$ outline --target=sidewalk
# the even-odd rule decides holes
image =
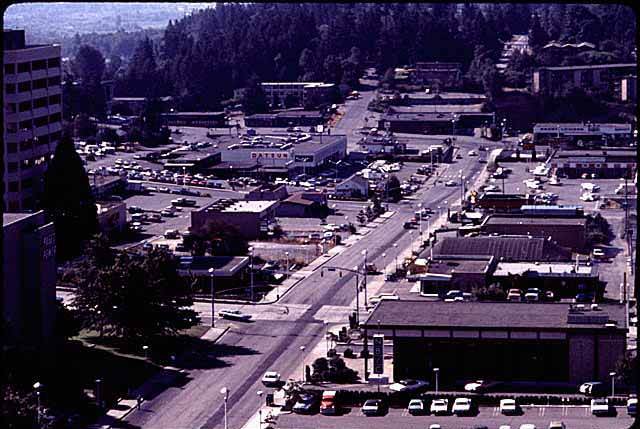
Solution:
[[[87,429],[109,429],[125,418],[138,408],[138,397],[142,398],[140,405],[140,409],[144,409],[144,398],[153,396],[175,383],[178,379],[186,374],[185,370],[169,366],[165,366],[139,387],[131,392],[127,397],[119,399],[116,405],[94,423],[87,426]],[[215,343],[225,334],[228,328],[211,328],[199,338],[211,341]]]

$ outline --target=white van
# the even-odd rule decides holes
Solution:
[[[581,187],[584,191],[592,192],[590,193],[596,192],[600,190],[600,188],[599,186],[592,183],[583,183],[582,182]]]

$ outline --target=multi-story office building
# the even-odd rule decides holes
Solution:
[[[281,103],[289,105],[298,105],[311,107],[330,102],[336,90],[336,86],[330,83],[314,82],[262,82],[261,86],[267,98],[268,102],[275,106]]]
[[[4,111],[3,154],[4,161],[3,190],[4,198],[3,203],[5,211],[15,211],[34,208],[42,190],[44,173],[61,137],[62,125],[61,50],[60,45],[26,45],[24,30],[5,30],[3,43],[4,49]]]
[[[532,92],[535,94],[550,94],[561,89],[566,84],[570,84],[576,87],[584,89],[592,89],[606,91],[613,96],[615,92],[616,81],[622,77],[627,75],[636,73],[637,67],[636,63],[624,63],[620,64],[583,65],[577,66],[541,67],[533,72],[532,85]]]

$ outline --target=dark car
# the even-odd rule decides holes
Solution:
[[[310,394],[300,394],[298,401],[294,405],[292,409],[293,413],[304,414],[311,414],[315,413],[318,409],[318,402],[314,396]]]
[[[589,292],[579,292],[575,297],[575,302],[580,303],[590,303],[592,302],[594,298],[594,294]]]

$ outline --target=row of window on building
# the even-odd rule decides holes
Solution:
[[[58,112],[50,115],[46,115],[31,119],[24,120],[17,123],[15,122],[8,122],[6,130],[9,133],[16,133],[20,130],[29,130],[35,127],[41,127],[50,124],[56,123],[62,121],[61,113]]]
[[[7,103],[6,105],[8,114],[11,114],[21,112],[29,111],[33,109],[46,107],[61,104],[61,94],[53,94],[55,95],[47,96],[43,97],[32,100],[28,100],[18,103]]]
[[[22,140],[19,144],[12,142],[6,143],[7,153],[17,153],[18,150],[23,151],[32,149],[36,147],[49,144],[55,142],[59,141],[61,137],[61,131],[57,131],[50,134],[39,136],[33,139]]]
[[[48,58],[50,59],[45,59],[18,63],[16,68],[16,64],[10,63],[4,65],[4,71],[5,75],[9,75],[19,73],[25,73],[33,71],[41,70],[49,68],[56,68],[60,67],[61,63],[60,58]]]
[[[5,83],[5,90],[7,94],[11,94],[27,92],[34,90],[40,89],[44,89],[48,87],[61,85],[61,76],[52,76],[54,77],[43,78],[31,81],[27,81],[21,82],[17,84],[13,83]]]

